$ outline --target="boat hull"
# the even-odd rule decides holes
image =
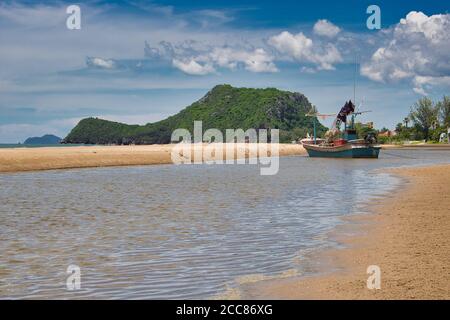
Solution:
[[[307,151],[310,157],[316,157],[339,158],[378,158],[380,149],[382,149],[378,146],[368,146],[370,145],[362,146],[357,146],[349,144],[345,144],[347,145],[332,147],[312,145],[304,145],[304,147]]]

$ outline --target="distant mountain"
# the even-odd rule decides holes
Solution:
[[[47,134],[41,137],[33,137],[27,138],[24,142],[24,144],[59,144],[62,140],[62,138],[49,134]]]
[[[130,125],[94,118],[86,118],[80,121],[63,141],[63,143],[110,144],[155,144],[170,143],[172,131],[178,128],[184,128],[192,132],[194,121],[202,119],[204,131],[210,128],[216,128],[224,132],[226,128],[235,129],[240,128],[246,130],[250,128],[261,129],[280,129],[280,142],[286,142],[305,136],[307,132],[312,133],[313,129],[312,118],[304,116],[314,108],[303,94],[279,90],[274,88],[259,89],[247,88],[236,88],[229,85],[218,85],[208,92],[204,97],[182,110],[178,113],[161,121],[144,125]],[[317,130],[318,134],[323,134],[327,128],[318,123]]]

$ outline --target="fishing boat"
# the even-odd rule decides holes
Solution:
[[[309,144],[319,144],[325,141],[324,139],[318,138],[316,137],[315,139],[314,137],[309,135],[309,133],[308,132],[306,138],[301,139],[300,142],[302,145]]]
[[[376,137],[372,134],[368,134],[362,139],[358,139],[355,126],[355,118],[356,116],[369,111],[355,112],[355,107],[351,100],[344,105],[336,116],[331,129],[325,134],[325,138],[321,143],[317,143],[316,132],[316,121],[318,115],[323,117],[331,115],[324,115],[316,113],[306,115],[313,117],[314,127],[314,139],[315,143],[303,145],[310,157],[348,158],[378,158],[381,147],[376,144]],[[341,123],[344,123],[344,129],[343,133],[339,132]],[[348,116],[351,120],[347,123]]]

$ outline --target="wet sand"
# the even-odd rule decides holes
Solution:
[[[116,166],[139,165],[166,164],[172,163],[171,156],[172,149],[175,145],[169,144],[167,145],[114,146],[84,146],[62,147],[22,148],[0,148],[0,172],[14,172],[39,170],[78,168]],[[306,155],[305,149],[301,145],[295,144],[279,144],[279,156],[298,155]],[[237,148],[244,148],[246,152],[246,156],[258,147],[258,144],[236,144]],[[237,152],[234,152],[235,159]]]
[[[346,245],[346,249],[338,249],[320,253],[318,258],[322,263],[323,272],[320,276],[310,277],[305,279],[293,278],[265,281],[249,285],[244,288],[241,298],[260,299],[432,299],[450,299],[450,164],[429,167],[396,169],[391,171],[403,178],[406,182],[401,189],[387,197],[385,202],[375,202],[371,204],[374,214],[351,217],[349,223],[335,231],[335,235],[344,234],[338,240]],[[366,272],[368,265],[378,265],[381,270],[381,289],[367,289],[367,280],[369,276]]]

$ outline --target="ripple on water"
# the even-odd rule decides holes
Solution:
[[[152,298],[183,299],[217,297],[224,293],[237,296],[241,284],[259,280],[314,272],[314,265],[307,260],[308,252],[335,245],[327,236],[328,232],[342,222],[341,217],[365,211],[364,202],[381,197],[399,181],[395,177],[374,169],[421,163],[449,162],[447,153],[408,152],[409,158],[402,157],[402,151],[392,151],[376,161],[358,160],[312,159],[304,157],[287,157],[281,159],[279,174],[272,176],[260,176],[258,167],[249,165],[219,166],[206,165],[103,168],[25,173],[0,175],[0,204],[0,298],[128,298],[133,299]],[[67,291],[65,285],[68,264],[79,264],[82,274],[82,290],[75,292]]]

